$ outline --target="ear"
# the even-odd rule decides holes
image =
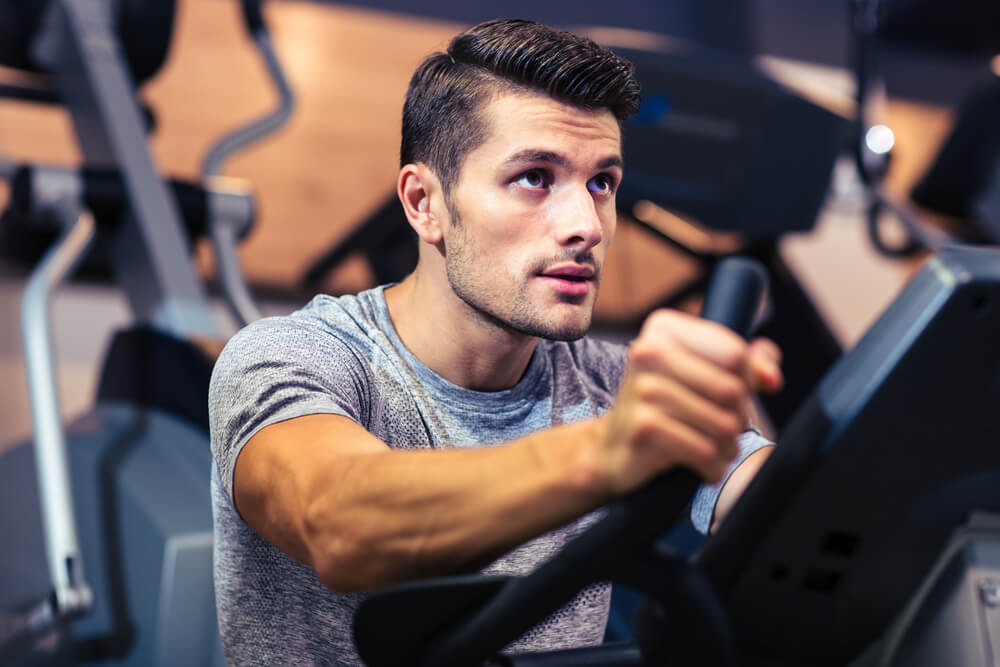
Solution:
[[[407,164],[402,167],[399,174],[397,186],[397,193],[409,223],[422,241],[432,244],[440,242],[443,236],[441,226],[433,210],[436,206],[431,206],[441,191],[440,184],[435,175],[423,164]]]

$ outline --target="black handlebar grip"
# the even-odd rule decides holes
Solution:
[[[763,266],[756,261],[745,257],[733,256],[724,259],[718,264],[712,276],[703,304],[702,317],[730,328],[744,338],[748,337],[767,285],[767,273]]]
[[[264,28],[265,24],[261,7],[261,0],[242,0],[241,4],[244,22],[251,37],[255,35],[257,31]]]

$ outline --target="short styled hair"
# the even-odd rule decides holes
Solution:
[[[465,156],[486,140],[486,125],[482,115],[483,104],[496,94],[521,90],[544,93],[559,101],[590,110],[609,109],[621,124],[639,109],[640,88],[631,63],[588,39],[534,22],[515,19],[499,19],[477,24],[455,37],[445,53],[433,53],[418,68],[411,79],[404,104],[402,121],[401,164],[424,163],[438,175],[446,196],[457,179]]]

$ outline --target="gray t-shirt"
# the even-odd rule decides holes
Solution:
[[[212,489],[215,524],[215,583],[221,635],[228,662],[240,665],[362,664],[352,643],[352,615],[365,594],[340,594],[323,587],[311,569],[268,544],[240,518],[233,505],[233,471],[240,449],[262,427],[295,417],[321,413],[344,415],[395,449],[487,446],[503,443],[548,427],[600,415],[610,407],[624,370],[624,347],[587,338],[572,342],[539,341],[524,377],[510,390],[477,392],[450,383],[420,362],[397,337],[380,287],[349,297],[318,296],[303,309],[286,317],[264,319],[245,328],[230,341],[217,362],[212,379],[209,402],[214,467]],[[510,646],[509,650],[545,650],[597,644],[602,640],[609,606],[610,585],[598,584],[583,591],[565,607]],[[597,511],[516,548],[484,569],[489,574],[526,574],[598,519]],[[702,487],[693,503],[692,518],[701,531],[706,530],[721,485]],[[741,455],[731,468],[767,441],[751,430],[741,438]]]

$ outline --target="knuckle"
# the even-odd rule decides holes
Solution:
[[[748,366],[750,358],[750,354],[748,346],[741,340],[732,340],[730,344],[725,346],[725,349],[721,351],[721,356],[720,360],[723,366],[729,370],[736,372],[742,371]]]
[[[713,396],[714,400],[725,405],[741,404],[749,395],[749,391],[745,382],[738,378],[733,376],[726,376],[719,379],[716,383],[713,389]]]
[[[646,337],[640,337],[633,341],[629,347],[628,352],[629,362],[641,368],[650,362],[657,355],[658,351],[656,345]]]
[[[656,385],[654,379],[647,374],[640,374],[634,379],[633,389],[635,397],[639,400],[645,402],[650,400],[655,395]]]
[[[648,316],[640,333],[640,336],[647,336],[655,339],[659,341],[668,340],[672,338],[677,327],[682,325],[684,314],[674,310],[661,308],[655,311]]]
[[[655,410],[644,407],[640,407],[636,412],[634,420],[634,435],[636,440],[641,441],[646,441],[658,438],[662,432],[661,419]]]
[[[651,323],[659,327],[668,327],[678,320],[679,314],[677,311],[671,309],[661,308],[653,312],[650,317]]]

